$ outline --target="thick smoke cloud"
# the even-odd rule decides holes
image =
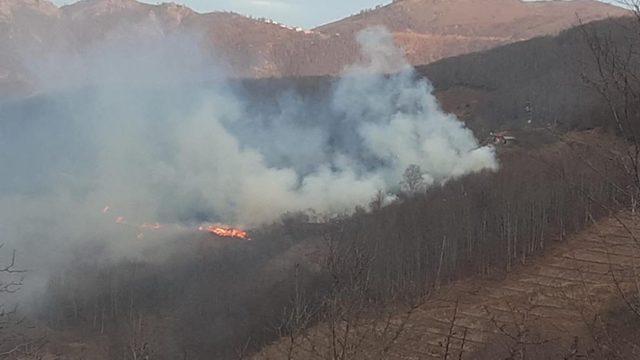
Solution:
[[[498,167],[492,149],[480,146],[462,122],[441,110],[427,80],[418,78],[386,30],[374,27],[359,34],[363,60],[347,68],[325,99],[308,99],[292,91],[286,92],[271,105],[255,105],[236,85],[232,85],[211,59],[198,53],[197,41],[185,36],[147,36],[127,41],[107,36],[104,44],[95,44],[82,54],[52,57],[27,64],[40,79],[43,93],[23,101],[2,103],[0,123],[0,163],[3,173],[0,183],[0,232],[9,245],[51,260],[81,242],[107,241],[114,256],[135,254],[131,239],[123,239],[111,220],[116,213],[134,224],[157,221],[189,227],[206,221],[251,226],[276,221],[283,213],[310,210],[327,215],[350,212],[358,205],[366,205],[379,190],[391,193],[397,189],[405,169],[411,164],[419,165],[429,186],[463,175]]]
[[[342,213],[368,203],[377,190],[391,191],[400,183],[403,171],[411,164],[420,165],[428,185],[473,172],[497,167],[491,148],[479,148],[471,132],[453,116],[443,113],[431,93],[432,89],[425,80],[418,80],[388,32],[378,27],[359,34],[359,39],[363,52],[363,62],[350,66],[336,84],[327,111],[306,125],[295,124],[307,115],[305,103],[288,103],[275,118],[263,119],[268,125],[260,129],[263,147],[243,135],[244,130],[254,125],[245,121],[239,128],[233,124],[240,119],[253,119],[252,115],[243,113],[241,105],[234,106],[231,112],[219,105],[209,104],[181,125],[177,153],[180,159],[171,166],[170,182],[191,193],[198,193],[215,214],[221,214],[223,221],[245,224],[252,224],[275,220],[282,212],[312,209],[320,213]],[[323,124],[327,119],[335,119],[331,129]]]

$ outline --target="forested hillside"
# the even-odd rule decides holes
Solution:
[[[596,91],[583,80],[597,74],[592,60],[594,56],[585,40],[584,28],[574,28],[563,32],[558,37],[542,37],[483,52],[447,59],[430,65],[418,67],[418,72],[431,80],[445,104],[453,104],[451,110],[461,114],[472,128],[487,129],[558,126],[564,129],[588,128],[602,124],[608,113]],[[618,19],[593,23],[591,29],[609,33],[612,41],[624,42],[633,20]]]

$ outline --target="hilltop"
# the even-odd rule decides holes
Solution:
[[[489,0],[480,2],[468,0],[441,1],[427,0],[402,0],[310,30],[294,28],[265,19],[255,19],[229,12],[198,13],[186,7],[174,4],[149,5],[132,0],[85,0],[59,8],[46,0],[0,0],[0,95],[38,89],[37,73],[52,56],[83,54],[108,40],[117,44],[151,39],[162,40],[178,35],[193,37],[204,56],[211,55],[226,72],[234,77],[263,77],[335,75],[357,58],[356,33],[363,28],[380,25],[389,28],[413,65],[426,64],[443,58],[482,50],[543,35],[553,35],[576,24],[579,18],[588,21],[625,15],[627,10],[591,0],[525,2],[518,0]]]

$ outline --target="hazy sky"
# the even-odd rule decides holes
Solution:
[[[363,9],[374,7],[380,4],[390,3],[390,0],[172,0],[174,2],[188,6],[197,11],[204,12],[219,10],[231,10],[242,14],[270,18],[289,25],[310,28],[336,20],[358,12]],[[56,4],[61,5],[75,2],[78,0],[52,0]],[[153,3],[167,2],[171,0],[141,0],[144,2]],[[606,2],[613,2],[616,0],[606,0]]]

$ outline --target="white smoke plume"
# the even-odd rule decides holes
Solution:
[[[180,185],[187,192],[197,192],[216,214],[225,214],[224,222],[254,224],[276,220],[283,212],[312,209],[320,213],[343,213],[351,211],[357,205],[366,205],[378,190],[392,191],[396,188],[405,169],[412,164],[420,165],[428,185],[486,169],[495,169],[497,165],[492,148],[480,147],[470,131],[452,115],[443,113],[433,95],[431,86],[426,80],[418,79],[387,31],[379,27],[363,31],[358,38],[363,51],[363,61],[346,69],[333,92],[328,116],[343,119],[339,126],[355,149],[340,146],[327,152],[329,136],[320,124],[321,119],[301,131],[281,126],[297,122],[293,119],[271,121],[272,126],[263,129],[263,135],[275,145],[286,144],[283,148],[262,153],[260,147],[243,146],[242,134],[230,132],[224,125],[246,115],[236,106],[230,111],[220,104],[209,103],[181,124],[177,153],[179,158],[170,169],[169,183]],[[308,146],[313,150],[294,166],[270,166],[269,160],[277,151],[285,158],[294,157]],[[289,111],[290,115],[305,116],[305,107]],[[277,116],[287,116],[286,112]]]
[[[0,104],[0,164],[4,174],[0,182],[0,234],[12,247],[39,254],[65,253],[70,245],[93,240],[108,240],[116,253],[131,254],[131,239],[119,239],[103,221],[105,205],[134,222],[196,223],[213,222],[252,226],[275,221],[284,213],[313,209],[317,214],[347,214],[358,205],[367,205],[379,189],[391,193],[397,189],[405,169],[414,164],[421,167],[428,186],[468,174],[498,167],[491,147],[480,147],[473,135],[454,115],[443,113],[427,80],[419,78],[394,43],[391,33],[379,27],[361,32],[358,39],[362,49],[362,61],[347,68],[334,84],[326,99],[311,100],[287,91],[268,110],[254,104],[226,80],[209,59],[198,53],[196,40],[154,38],[143,45],[108,42],[71,58],[53,57],[32,66],[47,93],[20,103]],[[194,71],[207,83],[195,83]],[[181,68],[181,58],[190,60]]]

